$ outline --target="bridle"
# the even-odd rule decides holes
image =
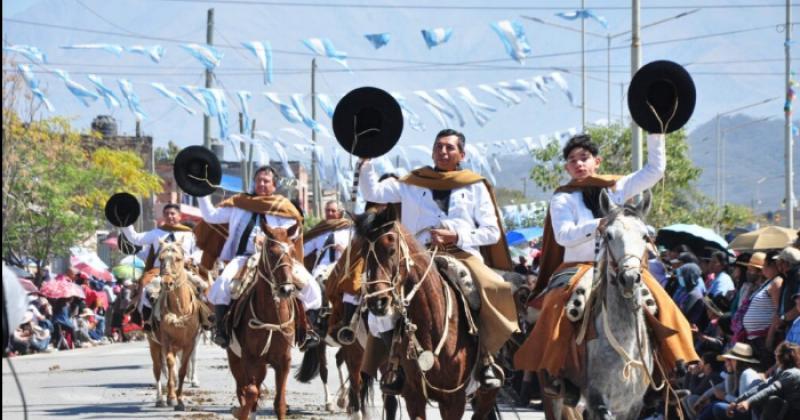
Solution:
[[[647,249],[645,249],[642,255],[638,255],[625,252],[622,256],[618,257],[612,252],[609,246],[609,240],[606,234],[608,226],[599,230],[595,240],[595,258],[598,268],[595,272],[596,279],[602,274],[600,268],[604,268],[607,277],[614,286],[621,284],[621,277],[628,269],[636,266],[628,262],[638,262],[639,274],[643,275],[646,267],[645,262],[646,261]],[[622,296],[626,299],[632,300],[635,295],[626,296],[623,292]],[[625,224],[623,219],[620,221],[625,229],[629,228]],[[615,216],[613,221],[619,220]]]
[[[276,274],[278,270],[284,267],[292,267],[290,254],[291,249],[289,244],[272,238],[267,235],[266,242],[263,246],[264,248],[260,254],[260,262],[257,268],[257,277],[265,282],[270,286],[272,294],[277,301],[278,298],[277,289],[288,284],[293,284],[291,278],[286,278],[281,283],[277,283],[273,280],[277,278]],[[269,256],[270,252],[269,247],[269,243],[277,244],[281,252],[276,257],[277,264],[273,266],[273,264],[270,260]]]

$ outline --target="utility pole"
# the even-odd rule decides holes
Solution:
[[[317,217],[322,217],[321,195],[321,191],[317,166],[318,157],[315,150],[312,148],[311,170],[313,202],[312,213]],[[315,87],[316,63],[316,59],[313,57],[311,65],[311,118],[316,121],[316,91]],[[312,141],[316,144],[316,131],[312,130]]]
[[[581,88],[582,92],[581,97],[582,103],[581,107],[582,123],[582,132],[585,132],[586,128],[586,82],[585,59],[585,52],[584,54],[585,46],[584,42],[585,38],[585,19],[580,17],[581,27],[581,73],[582,81]],[[585,10],[585,0],[581,0],[581,11]]]
[[[631,78],[637,72],[641,64],[641,51],[640,28],[639,18],[640,16],[640,0],[633,0],[632,11],[632,29],[631,52]],[[641,130],[635,121],[631,120],[632,158],[632,167],[634,171],[641,169],[643,165],[642,142],[642,134]]]
[[[207,11],[207,22],[206,45],[213,45],[214,15],[214,9],[212,8]],[[204,113],[203,122],[203,144],[207,149],[211,149],[210,128],[210,117]],[[212,84],[212,72],[206,68],[205,75],[205,88],[211,88]]]
[[[248,163],[246,159],[247,148],[245,143],[241,143],[239,146],[241,150],[240,170],[242,185],[243,192],[249,192],[248,180]],[[244,116],[241,112],[238,114],[239,118],[239,129],[241,134],[244,134]]]
[[[785,148],[785,195],[787,214],[786,221],[787,225],[790,229],[794,229],[794,212],[795,202],[793,182],[793,149],[791,127],[791,106],[789,94],[789,90],[791,86],[790,74],[791,62],[791,47],[790,49],[792,27],[791,16],[791,4],[790,0],[786,0],[785,47],[785,79],[786,83],[785,87],[787,104],[788,108],[785,113],[785,124],[784,128]]]

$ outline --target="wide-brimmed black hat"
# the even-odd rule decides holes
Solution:
[[[117,246],[120,252],[126,255],[133,255],[138,253],[142,250],[141,246],[134,245],[124,234],[120,233],[117,239]]]
[[[660,60],[649,63],[638,70],[631,81],[628,91],[628,105],[631,116],[638,126],[650,133],[668,133],[678,130],[688,122],[694,110],[696,99],[696,93],[695,86],[691,77],[684,67],[678,64],[667,60]]]
[[[212,194],[220,183],[222,176],[222,169],[219,161],[216,155],[208,149],[202,146],[189,146],[180,151],[175,159],[174,166],[174,174],[175,180],[178,185],[183,191],[192,196],[201,197]]]
[[[137,199],[129,193],[123,192],[112,195],[108,200],[104,209],[106,219],[113,225],[119,227],[129,226],[136,222],[141,212],[141,208]]]
[[[341,99],[337,105],[333,116],[332,123],[335,136],[340,145],[348,152],[363,158],[373,158],[383,155],[393,148],[400,138],[403,128],[403,117],[400,105],[390,94],[380,89],[372,87],[361,87],[351,91]]]

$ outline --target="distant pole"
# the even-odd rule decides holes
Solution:
[[[206,45],[213,45],[214,15],[214,9],[212,8],[207,11],[207,22]],[[206,114],[204,114],[203,121],[203,144],[207,149],[211,149],[210,128],[210,117]],[[206,68],[205,75],[205,88],[212,88],[212,72]]]
[[[321,191],[318,171],[317,170],[317,161],[318,157],[314,149],[312,149],[311,170],[313,203],[312,212],[315,217],[322,217],[321,201]],[[311,65],[311,116],[313,120],[316,120],[316,91],[315,87],[316,65],[316,59],[313,57]],[[312,141],[316,144],[316,131],[312,130]]]
[[[586,128],[586,82],[585,59],[585,52],[584,54],[585,47],[584,43],[585,35],[585,19],[581,17],[581,72],[582,82],[581,86],[582,94],[581,96],[582,100],[581,110],[582,120],[582,131],[585,132]],[[581,10],[584,10],[585,6],[585,0],[581,0]]]
[[[610,51],[611,43],[611,36],[610,33],[607,37],[607,126],[611,126],[611,74],[610,70],[611,64],[611,55]]]
[[[641,51],[640,28],[640,0],[633,0],[632,11],[632,29],[631,52],[631,78],[638,70],[641,63]],[[631,120],[632,156],[632,167],[634,171],[641,169],[643,165],[642,142],[642,133],[635,121]]]
[[[624,92],[624,83],[620,83],[620,127],[622,128],[624,125],[624,102],[625,97]]]
[[[791,127],[791,113],[789,108],[785,113],[785,124],[784,128],[785,146],[785,194],[787,214],[786,221],[789,228],[794,229],[794,208],[795,202],[794,197],[793,176],[793,149]],[[786,0],[785,49],[785,75],[786,85],[785,85],[787,105],[791,106],[789,95],[790,83],[791,51],[790,45],[792,28],[791,15],[791,4],[790,0]]]
[[[247,166],[247,161],[246,157],[247,155],[246,144],[242,142],[239,146],[241,150],[240,170],[242,185],[243,192],[249,191],[248,181],[249,181],[247,174],[248,171]],[[239,118],[239,130],[241,134],[244,134],[244,116],[241,112],[238,114]]]
[[[253,145],[252,142],[249,146],[247,165],[246,176],[248,187],[249,192],[249,185],[252,181],[253,175]],[[252,141],[254,138],[254,133],[256,125],[256,121],[254,118],[251,123],[250,137]]]

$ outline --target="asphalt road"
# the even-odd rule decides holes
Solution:
[[[228,369],[225,353],[217,346],[201,343],[198,348],[199,388],[185,388],[187,411],[178,413],[171,408],[156,408],[154,385],[148,349],[145,342],[132,342],[91,348],[11,358],[22,386],[30,419],[149,419],[179,418],[200,419],[231,418],[230,411],[232,406],[237,405],[234,394],[234,381]],[[346,419],[346,414],[338,407],[333,413],[326,411],[321,383],[317,378],[310,384],[302,384],[290,377],[287,403],[290,408],[290,418],[303,419]],[[21,397],[8,364],[4,358],[3,365],[2,419],[24,419],[24,412]],[[514,410],[501,405],[502,417],[506,419],[544,419],[543,413],[530,410]],[[258,414],[261,418],[273,417],[271,395],[260,403]],[[381,419],[379,391],[375,386],[375,401],[370,409],[370,418]],[[330,374],[329,393],[334,394],[339,390],[339,380],[333,369]],[[292,357],[293,371],[302,359],[302,355],[295,350]],[[428,419],[439,419],[438,410],[429,406]],[[268,373],[267,384],[270,388],[274,382],[274,373]],[[408,418],[401,401],[402,419]]]

